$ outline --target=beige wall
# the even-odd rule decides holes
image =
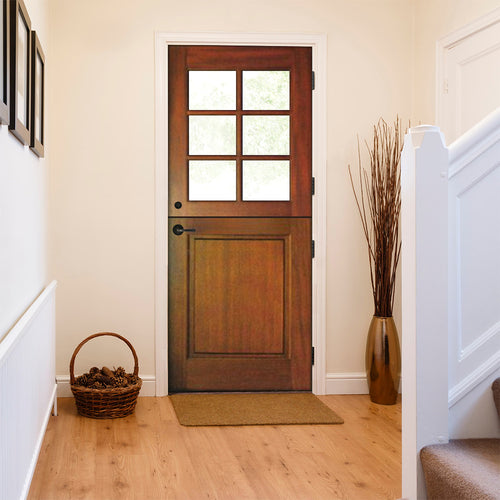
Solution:
[[[101,330],[119,331],[131,339],[139,354],[142,374],[154,374],[154,31],[217,31],[326,33],[328,37],[328,291],[328,372],[357,372],[363,370],[365,337],[372,310],[364,245],[347,175],[347,164],[356,162],[356,133],[367,136],[380,115],[391,121],[397,114],[409,118],[411,79],[411,7],[406,1],[257,0],[252,2],[212,1],[209,7],[205,0],[184,2],[154,1],[51,0],[52,19],[50,66],[53,85],[49,90],[49,101],[53,111],[50,125],[53,157],[51,189],[51,275],[58,279],[58,374],[65,374],[73,347],[87,334]]]
[[[121,332],[130,339],[138,351],[142,375],[154,375],[154,52],[154,31],[173,32],[211,31],[325,33],[328,37],[328,104],[327,255],[327,372],[332,373],[363,372],[366,331],[373,312],[365,246],[347,174],[347,164],[356,164],[356,135],[369,139],[372,126],[381,116],[391,122],[397,114],[405,121],[433,119],[433,64],[426,59],[433,56],[434,39],[498,2],[489,1],[351,0],[256,0],[249,2],[192,0],[183,2],[168,0],[51,0],[51,21],[49,65],[51,85],[47,93],[52,116],[49,122],[51,157],[50,211],[51,228],[50,276],[59,280],[57,319],[58,336],[57,373],[65,375],[72,351],[79,341],[92,332],[106,330]],[[96,362],[119,363],[107,346],[86,356]],[[455,6],[461,14],[450,20],[448,14]],[[436,13],[437,19],[427,19],[427,9]],[[414,37],[415,26],[427,31]]]

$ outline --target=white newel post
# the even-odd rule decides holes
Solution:
[[[438,127],[424,125],[410,129],[405,139],[401,162],[401,193],[402,197],[401,218],[402,250],[402,393],[403,401],[402,442],[402,495],[406,500],[426,499],[424,479],[419,457],[420,448],[428,444],[448,441],[448,303],[447,291],[448,271],[448,240],[447,236],[448,218],[447,214],[448,150]]]

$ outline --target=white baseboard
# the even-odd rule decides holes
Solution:
[[[143,375],[139,374],[139,375],[143,382],[139,395],[140,397],[149,396],[156,396],[156,383],[154,375]],[[56,375],[57,389],[57,397],[73,397],[71,390],[70,383],[70,379],[69,375]]]
[[[326,378],[326,394],[368,394],[368,387],[366,379],[366,373],[362,372],[343,372],[341,373],[327,373]],[[156,381],[154,375],[140,375],[143,381],[143,384],[139,396],[156,396]],[[69,375],[59,375],[56,377],[57,385],[57,397],[72,397],[69,378]]]
[[[33,475],[35,470],[45,434],[46,429],[53,409],[56,396],[57,387],[54,385],[45,413],[43,423],[40,429],[35,447],[27,474],[24,481],[23,488],[20,498],[21,500],[27,499]]]
[[[366,379],[366,372],[343,372],[341,373],[327,373],[326,378],[326,394],[335,394],[339,395],[344,394],[368,394],[368,385]]]

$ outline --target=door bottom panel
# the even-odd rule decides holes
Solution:
[[[169,262],[173,263],[169,276],[169,391],[240,391],[311,390],[311,218],[169,218]]]

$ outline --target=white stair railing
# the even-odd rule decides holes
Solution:
[[[403,459],[402,482],[403,497],[412,500],[425,498],[425,484],[418,454],[422,447],[431,443],[448,441],[448,430],[447,315],[447,210],[447,179],[448,153],[439,129],[431,126],[421,126],[411,129],[406,136],[402,155],[401,176],[402,280],[402,376],[403,416],[402,455]]]
[[[403,454],[402,487],[403,497],[411,500],[426,499],[425,484],[418,454],[423,446],[461,437],[459,427],[470,404],[454,405],[477,387],[483,390],[489,378],[500,372],[500,232],[500,107],[447,148],[438,127],[424,125],[410,129],[405,138],[401,167],[402,207],[401,216],[402,238],[402,335],[403,427],[402,450]],[[477,394],[470,400],[477,402]],[[491,404],[491,393],[487,399]]]

